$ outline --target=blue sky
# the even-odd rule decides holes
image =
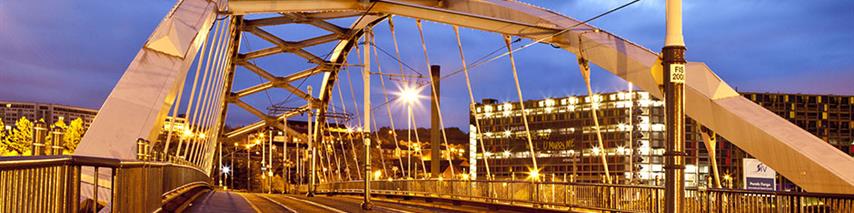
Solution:
[[[688,60],[705,62],[722,78],[740,91],[808,93],[854,95],[854,24],[854,2],[842,0],[797,1],[793,0],[733,0],[701,1],[685,0],[685,36]],[[124,70],[174,1],[160,0],[133,1],[61,0],[0,1],[0,99],[56,103],[96,108],[100,106]],[[583,94],[583,84],[573,55],[544,45],[536,45],[518,53],[517,57],[523,93],[526,99]],[[664,24],[664,0],[644,0],[597,20],[591,23],[653,50],[659,50],[663,44]],[[504,101],[517,100],[508,61],[504,58],[471,70],[476,99],[495,98]],[[445,71],[456,70],[460,65],[450,26],[426,22],[425,28],[431,63],[442,65]],[[587,19],[629,1],[593,0],[543,0],[526,2],[542,6],[577,19]],[[468,122],[464,79],[460,74],[443,82],[443,110],[448,126],[463,126]],[[423,72],[426,67],[414,21],[407,18],[396,18],[404,62]],[[500,46],[502,41],[500,35],[472,30],[463,30],[463,40],[469,62]],[[257,62],[265,68],[281,74],[307,67],[304,61],[292,56],[277,56],[261,59]],[[594,69],[593,81],[595,91],[612,91],[624,88],[625,83],[602,70]],[[268,29],[289,41],[316,35],[320,32],[287,26]],[[262,109],[266,103],[284,101],[284,91],[270,91],[270,99],[263,93],[250,96],[246,101]],[[229,122],[236,126],[256,120],[240,109],[229,112]],[[376,28],[379,46],[387,50],[393,50],[386,24]],[[239,69],[236,89],[260,82],[258,77]],[[385,72],[396,72],[397,65],[391,58],[380,56],[380,62]],[[259,49],[270,45],[254,37],[247,36],[248,44],[243,49]],[[416,110],[419,126],[429,125],[427,108]],[[348,82],[341,81],[348,110],[353,112]],[[389,124],[383,111],[376,118],[381,127]],[[360,88],[358,72],[353,71],[354,88]],[[373,102],[382,102],[381,93],[375,93]],[[320,52],[329,46],[318,46],[309,51]],[[394,109],[396,117],[404,115],[399,106]],[[309,79],[306,84],[317,84],[317,79]],[[381,91],[379,85],[373,85],[376,91]]]

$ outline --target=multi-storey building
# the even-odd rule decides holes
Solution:
[[[492,99],[486,99],[476,105],[475,112],[472,116],[472,132],[477,132],[477,126],[480,125],[480,136],[487,150],[485,154],[490,166],[489,171],[497,178],[516,178],[527,177],[536,158],[541,173],[548,178],[576,177],[576,181],[599,182],[604,179],[605,171],[602,161],[602,154],[607,161],[609,173],[613,179],[623,180],[634,179],[648,180],[663,175],[661,155],[663,151],[664,134],[663,103],[651,98],[647,92],[618,92],[588,96],[576,96],[524,101],[524,107],[527,115],[527,128],[522,118],[522,105],[517,102],[500,103]],[[593,108],[598,112],[599,125],[602,140],[600,145],[593,117]],[[537,155],[533,159],[531,153],[526,128],[530,130],[530,142]],[[486,168],[479,168],[476,173],[481,177],[487,173]],[[479,155],[476,165],[484,165],[483,155]]]
[[[77,118],[81,118],[83,121],[84,127],[88,128],[89,125],[93,120],[98,111],[97,109],[92,109],[79,107],[55,104],[24,102],[0,101],[0,117],[7,126],[14,126],[15,122],[22,117],[25,117],[30,120],[33,121],[40,119],[44,119],[46,123],[51,124],[63,118],[67,123]]]
[[[664,126],[664,103],[653,98],[646,92],[636,91],[599,94],[592,96],[575,96],[525,101],[524,105],[528,116],[528,127],[541,174],[559,179],[576,176],[576,181],[591,182],[601,182],[605,173],[601,155],[605,155],[611,177],[622,183],[630,180],[649,183],[663,176]],[[851,154],[854,141],[854,97],[845,96],[757,93],[742,93],[745,97],[789,120],[843,151]],[[517,102],[500,103],[492,99],[486,99],[478,103],[471,118],[471,132],[476,132],[479,123],[482,138],[491,172],[496,178],[521,178],[527,176],[533,164],[529,149],[526,128],[521,116],[521,105]],[[695,185],[697,179],[702,185],[708,176],[709,160],[697,123],[689,118],[686,127],[686,178],[689,186]],[[733,187],[740,187],[742,160],[751,156],[718,135],[717,158],[720,175],[730,178]],[[603,145],[599,144],[591,109],[597,109]],[[474,164],[480,177],[486,174],[482,154],[476,154],[477,160]],[[473,148],[480,150],[480,144],[471,144]],[[781,177],[779,183],[786,183],[785,179]]]

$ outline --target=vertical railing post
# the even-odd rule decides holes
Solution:
[[[99,182],[99,167],[95,166],[94,169],[93,180],[93,200],[92,211],[93,213],[97,213],[98,211],[98,207],[97,209],[98,204],[98,200]]]
[[[51,155],[63,155],[62,151],[63,147],[61,144],[63,143],[63,130],[61,127],[55,126],[53,129],[52,134],[53,134],[51,147]],[[49,147],[45,147],[46,150]]]
[[[44,121],[40,120],[35,123],[34,130],[33,139],[32,154],[34,156],[43,155],[43,153],[42,153],[45,143],[45,137],[47,134],[47,129],[46,124]]]

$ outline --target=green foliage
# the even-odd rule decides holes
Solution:
[[[29,121],[26,117],[21,117],[16,123],[15,127],[12,131],[8,137],[7,145],[9,150],[16,152],[20,155],[27,153],[30,151],[33,141],[33,122]]]
[[[54,141],[53,137],[54,137],[52,133],[55,126],[61,128],[60,132],[64,132],[67,127],[67,126],[64,121],[64,118],[60,117],[61,118],[52,124],[53,125],[48,126],[47,132],[46,134],[44,144],[45,142],[45,147],[49,147],[54,145],[53,142]],[[44,122],[43,118],[40,121]]]
[[[81,140],[85,132],[82,119],[78,117],[77,119],[72,120],[70,124],[65,128],[64,139],[63,137],[64,142],[64,146],[65,146],[68,152],[73,153],[77,146]]]
[[[0,118],[0,156],[5,155],[8,151],[9,153],[8,146],[8,142],[7,133],[5,129],[5,125],[2,118]]]

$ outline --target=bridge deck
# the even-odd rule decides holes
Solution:
[[[244,212],[248,213],[257,212],[331,212],[335,213],[348,212],[385,212],[396,213],[419,212],[513,212],[505,210],[492,210],[484,208],[467,206],[458,206],[448,203],[434,202],[430,203],[421,201],[388,199],[379,197],[374,199],[374,209],[370,211],[365,211],[360,208],[361,198],[354,196],[333,196],[319,195],[315,197],[307,197],[303,195],[288,194],[290,195],[275,194],[243,193],[217,190],[198,197],[188,208],[187,212]]]

